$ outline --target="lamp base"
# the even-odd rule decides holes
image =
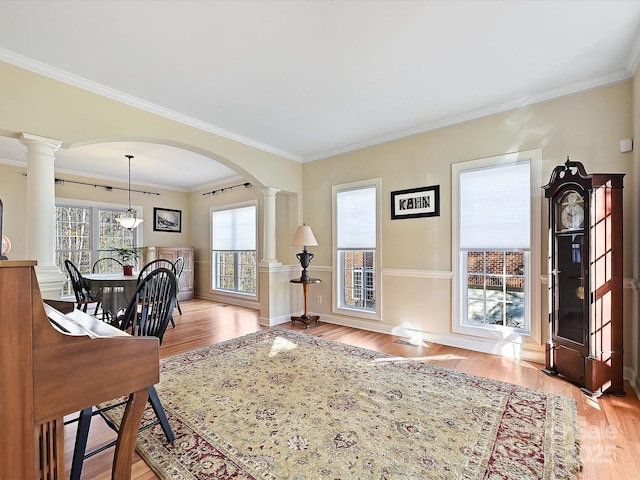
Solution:
[[[292,324],[298,321],[304,324],[306,329],[309,328],[309,324],[313,323],[314,322],[318,322],[320,317],[317,315],[302,315],[298,316],[292,316],[291,319]]]
[[[308,282],[310,279],[307,269],[309,267],[310,263],[314,256],[313,254],[308,252],[305,247],[302,252],[298,253],[296,256],[300,262],[303,269],[302,274],[300,280],[303,282]]]
[[[304,282],[308,282],[310,281],[310,277],[306,268],[304,269],[303,270],[300,279],[300,281]]]

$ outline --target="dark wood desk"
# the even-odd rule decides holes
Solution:
[[[304,313],[299,316],[292,316],[291,319],[292,323],[298,321],[304,324],[307,329],[310,323],[314,322],[318,322],[320,317],[317,315],[309,315],[307,310],[308,298],[308,289],[310,284],[317,284],[321,283],[321,279],[311,278],[307,280],[302,280],[298,278],[296,279],[291,279],[290,283],[298,284],[302,284],[303,288],[304,302]]]

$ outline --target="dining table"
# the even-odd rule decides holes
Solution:
[[[103,310],[109,313],[111,318],[115,318],[120,310],[126,309],[136,292],[138,276],[138,272],[133,272],[133,275],[125,275],[121,272],[119,273],[89,273],[83,275],[88,284],[90,291],[99,293]]]

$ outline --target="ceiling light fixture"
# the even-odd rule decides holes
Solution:
[[[136,213],[131,207],[131,159],[135,157],[132,155],[124,155],[128,160],[129,164],[128,189],[128,208],[126,216],[116,218],[115,220],[123,227],[131,230],[137,227],[143,220],[136,217]]]

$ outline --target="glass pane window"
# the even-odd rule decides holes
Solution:
[[[94,206],[62,205],[57,205],[55,212],[55,251],[56,265],[63,273],[67,273],[64,264],[65,260],[69,259],[76,265],[81,273],[89,273],[94,262],[100,258],[112,256],[110,249],[123,246],[136,246],[136,231],[122,228],[114,219],[124,214],[125,210],[99,208]],[[63,295],[73,294],[68,278],[63,287]]]
[[[454,332],[500,339],[492,330],[507,330],[526,335],[539,335],[539,329],[532,331],[532,310],[538,308],[532,300],[532,295],[538,295],[539,290],[531,280],[533,274],[539,272],[539,267],[532,264],[532,251],[538,228],[537,218],[539,210],[532,199],[540,196],[539,189],[531,187],[539,169],[539,152],[529,151],[464,162],[452,165],[453,190],[455,203],[453,218],[454,234]]]
[[[378,239],[378,181],[366,181],[334,187],[334,223],[336,231],[336,254],[337,264],[336,289],[337,308],[345,308],[359,311],[366,315],[378,313],[377,308],[378,289],[376,255]]]
[[[211,218],[212,240],[212,289],[244,294],[257,295],[257,260],[256,215],[257,209],[255,205],[214,211]]]
[[[99,243],[97,248],[99,253],[99,257],[112,256],[109,250],[116,248],[135,246],[135,235],[133,231],[125,228],[122,228],[115,219],[124,215],[125,211],[113,210],[104,210],[100,209],[98,212],[100,234],[98,238]]]
[[[67,273],[64,264],[65,259],[71,260],[78,268],[81,272],[86,273],[90,271],[91,267],[91,211],[91,207],[57,207],[55,224],[56,234],[56,243],[55,247],[56,255],[56,264],[61,271]],[[70,284],[66,282],[63,293],[70,293]]]
[[[466,316],[466,323],[477,325],[495,325],[521,329],[525,329],[525,274],[528,257],[527,252],[497,251],[471,251],[466,253]]]
[[[343,275],[341,304],[347,307],[358,308],[373,311],[376,309],[376,298],[374,262],[375,251],[344,250],[340,252],[341,263]]]
[[[256,295],[257,291],[256,277],[257,279],[256,260],[256,251],[218,251],[214,253],[216,266],[215,269],[217,273],[215,277],[215,289]]]

